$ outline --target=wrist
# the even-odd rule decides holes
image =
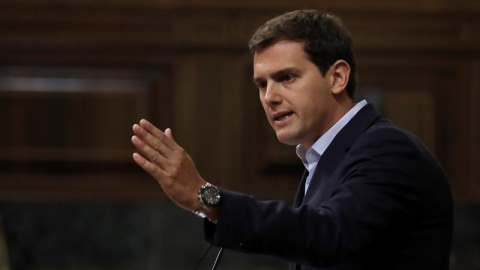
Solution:
[[[211,222],[215,224],[217,224],[218,220],[218,208],[213,208],[211,212],[207,214],[206,218]]]
[[[217,207],[220,202],[220,194],[219,189],[215,186],[207,182],[207,183],[200,187],[197,192],[197,199],[198,201],[197,206],[193,213],[202,218],[207,218],[214,223],[216,223],[218,219],[218,212]]]

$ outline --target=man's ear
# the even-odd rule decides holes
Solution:
[[[342,60],[337,60],[330,68],[331,75],[332,91],[333,94],[339,94],[345,91],[347,85],[349,80],[351,70],[349,65],[346,61]]]

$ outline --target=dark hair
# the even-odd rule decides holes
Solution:
[[[266,48],[276,42],[282,40],[304,41],[304,50],[310,59],[319,69],[324,76],[332,64],[341,59],[345,61],[350,65],[351,71],[349,81],[346,87],[347,94],[353,101],[356,84],[356,66],[352,39],[339,18],[332,14],[316,10],[298,10],[283,14],[268,21],[255,32],[249,42],[249,48],[253,53],[258,50]]]

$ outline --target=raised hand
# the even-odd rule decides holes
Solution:
[[[169,198],[178,205],[186,210],[193,211],[198,207],[198,203],[197,190],[207,182],[199,174],[193,161],[183,148],[178,145],[173,138],[172,131],[167,128],[164,133],[146,120],[142,119],[138,124],[133,125],[133,131],[135,135],[131,138],[133,145],[143,154],[134,153],[133,158],[135,162],[153,177],[155,178]]]

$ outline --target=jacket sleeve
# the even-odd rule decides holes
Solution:
[[[438,186],[437,175],[424,172],[437,169],[411,139],[403,133],[390,129],[373,131],[362,137],[351,147],[334,174],[341,179],[327,179],[338,183],[332,191],[330,198],[321,202],[308,204],[295,208],[282,201],[259,201],[247,195],[221,189],[221,202],[219,206],[219,217],[217,226],[207,221],[205,225],[206,240],[212,244],[244,252],[252,252],[277,256],[296,263],[308,263],[316,267],[334,264],[366,250],[373,243],[390,235],[401,235],[400,230],[409,226],[425,205],[425,192]]]

